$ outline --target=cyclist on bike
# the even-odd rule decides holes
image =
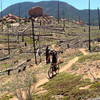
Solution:
[[[51,64],[53,68],[54,71],[56,71],[57,67],[58,58],[57,55],[57,51],[53,50],[55,51],[52,51],[52,60]]]

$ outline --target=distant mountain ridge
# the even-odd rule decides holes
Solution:
[[[2,15],[3,13],[3,17],[4,16],[10,13],[11,13],[18,16],[21,15],[20,16],[24,17],[28,16],[28,10],[32,7],[38,6],[43,7],[45,13],[47,13],[49,15],[57,17],[57,10],[58,4],[57,6],[58,2],[56,1],[42,1],[40,2],[35,3],[33,2],[28,2],[18,3],[10,6],[3,10]],[[73,19],[78,20],[80,16],[80,20],[82,20],[87,23],[88,23],[88,10],[79,10],[72,6],[67,3],[63,2],[60,2],[60,17],[63,17]],[[92,23],[96,24],[98,23],[98,19],[97,10],[91,10],[91,25]],[[20,8],[20,15],[19,13],[19,6]]]

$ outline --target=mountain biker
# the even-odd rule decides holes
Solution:
[[[52,53],[52,60],[51,64],[53,68],[54,71],[56,71],[58,59],[57,55],[57,51],[53,50]]]

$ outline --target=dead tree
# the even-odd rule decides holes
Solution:
[[[9,31],[10,25],[8,23],[7,28],[8,26],[8,32],[7,36],[8,42],[8,55],[10,55],[10,44],[9,35]]]
[[[30,9],[29,9],[28,13],[30,16],[30,17],[32,24],[32,30],[33,42],[34,52],[35,60],[35,64],[37,64],[37,60],[36,51],[36,42],[35,38],[34,25],[35,20],[33,20],[37,17],[39,17],[43,16],[43,8],[39,7],[34,7]]]
[[[63,10],[63,31],[65,28],[65,14]]]
[[[58,23],[59,25],[60,14],[60,10],[59,12],[60,8],[59,10],[60,6],[59,0],[58,1]]]
[[[100,31],[100,12],[98,7],[98,19],[99,29]]]
[[[41,53],[40,44],[40,32],[38,38],[39,43],[39,47],[40,51],[39,50],[40,54],[39,52],[40,59],[40,63],[42,61],[41,57]],[[41,20],[40,22],[40,29],[41,27]],[[40,31],[41,33],[41,30]]]
[[[89,23],[88,22],[89,25],[89,50],[91,53],[91,31],[90,22],[91,24],[90,16],[91,12],[90,14],[90,0],[89,1],[89,11],[88,9],[89,13],[88,11],[89,15],[89,21],[88,19]]]
[[[36,53],[36,49],[35,38],[34,25],[34,20],[35,19],[31,18],[32,25],[32,29],[33,41],[34,52],[35,60],[35,64],[37,64],[37,60]]]

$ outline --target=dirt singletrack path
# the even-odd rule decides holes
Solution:
[[[64,65],[60,70],[59,72],[61,73],[62,72],[66,72],[69,68],[70,70],[70,67],[78,61],[80,57],[76,57],[74,58],[67,63],[69,64]],[[49,81],[50,80],[46,77],[43,77],[42,80],[41,80],[36,84],[36,88],[37,88],[42,85]],[[83,48],[79,49],[80,53],[81,51],[83,55],[88,55],[88,52],[86,52],[86,49]]]
[[[82,48],[78,50],[84,55],[88,55],[88,51],[87,53],[86,49]]]
[[[79,57],[75,57],[74,59],[70,60],[68,64],[67,64],[63,67],[61,68],[59,72],[62,73],[60,72],[65,72],[74,64],[78,61]],[[43,79],[38,82],[37,83],[35,89],[38,89],[38,87],[44,84],[50,80],[46,77],[42,77],[42,78]],[[39,91],[38,94],[40,93],[44,93],[45,91],[41,86],[40,91],[38,90]]]
[[[77,57],[73,58],[73,59],[69,61],[69,63],[65,65],[65,66],[61,68],[59,72],[61,73],[62,72],[66,72],[67,70],[68,69],[74,64],[78,61],[79,57]],[[36,84],[36,88],[41,85],[42,85],[50,80],[46,77],[41,80]]]
[[[15,97],[12,98],[8,100],[19,100]]]
[[[37,82],[35,86],[35,90],[37,90],[37,94],[40,94],[45,92],[46,90],[45,91],[42,87],[38,87],[44,84],[50,80],[48,79],[47,75],[44,75],[48,73],[44,73],[43,77],[41,78],[43,79],[41,79]],[[60,70],[59,72],[61,73],[62,72],[67,72],[68,69],[70,69],[70,67],[78,61],[80,57],[76,57],[74,58],[67,63],[69,64],[64,65]],[[85,51],[87,50],[83,48],[78,50],[81,52],[82,52],[83,55],[88,55],[88,52]],[[19,100],[15,97],[13,98],[9,100]]]
[[[73,58],[73,59],[69,61],[69,63],[65,65],[65,66],[60,69],[60,72],[65,72],[74,64],[79,60],[79,57],[77,57]]]
[[[4,44],[0,44],[0,48],[4,48],[6,46]]]

